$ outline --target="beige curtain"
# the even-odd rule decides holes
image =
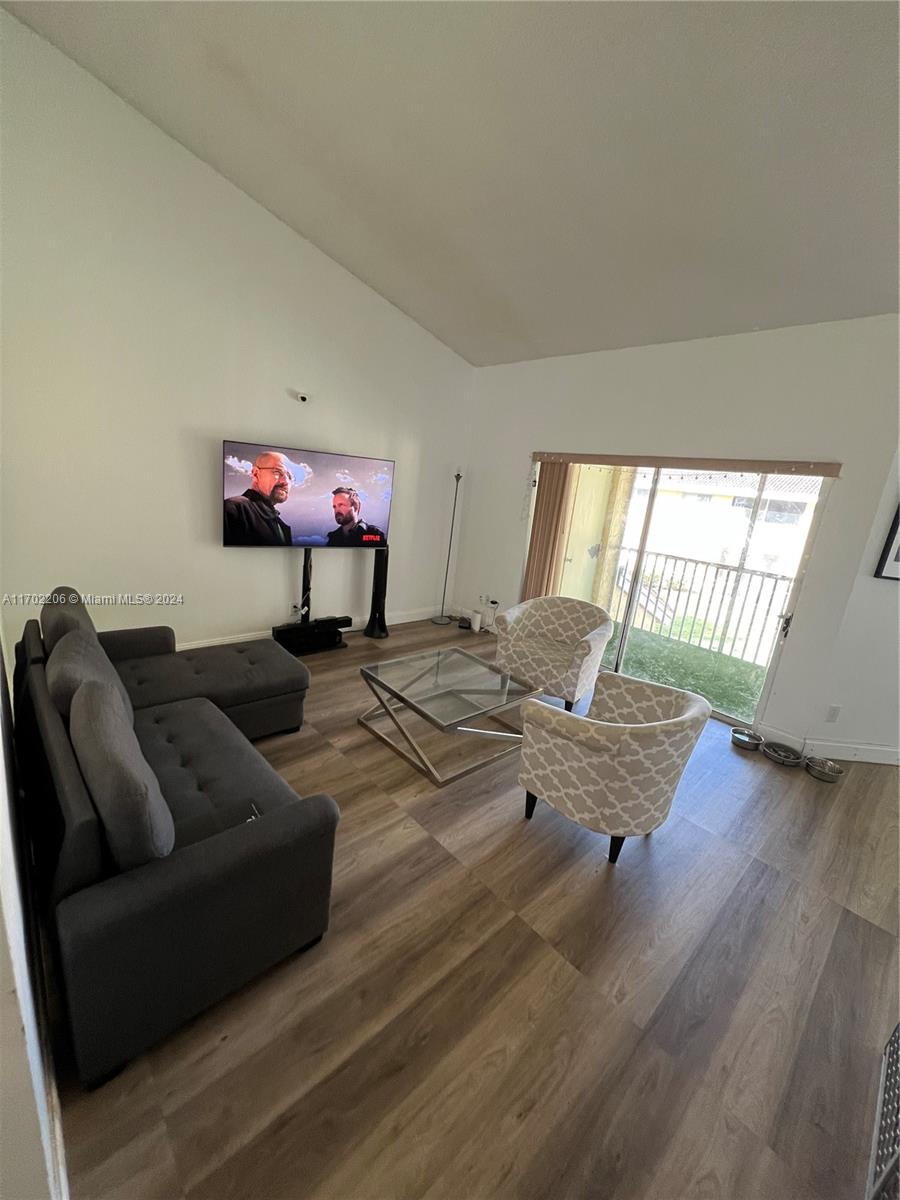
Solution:
[[[540,466],[529,548],[522,588],[521,599],[525,600],[540,596],[556,594],[561,579],[573,492],[575,469],[571,463],[542,462]]]

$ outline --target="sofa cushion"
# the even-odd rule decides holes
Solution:
[[[79,629],[91,634],[97,634],[94,625],[76,589],[65,587],[57,587],[52,590],[50,600],[42,606],[40,617],[41,629],[47,652],[51,652],[64,635],[73,630]]]
[[[135,711],[135,732],[143,754],[153,770],[174,820],[176,849],[181,848],[286,805],[300,802],[297,795],[230,721],[210,700],[194,698]]]
[[[96,882],[109,873],[111,863],[99,817],[86,786],[64,721],[47,688],[45,664],[38,662],[29,664],[15,710],[15,737],[19,779],[26,801],[22,813],[23,829],[31,844],[31,858],[35,870],[34,879],[41,899],[48,896],[53,903]]]
[[[46,665],[47,685],[54,703],[63,717],[68,718],[73,697],[83,682],[94,681],[105,683],[118,692],[128,713],[132,713],[132,705],[123,682],[94,634],[80,629],[73,629],[60,638],[51,653]]]
[[[309,683],[309,673],[306,667],[272,639],[257,640],[181,651],[171,655],[157,655],[126,660],[115,664],[136,709],[186,699],[204,697],[223,709],[275,696],[305,692]]]
[[[89,679],[79,687],[71,702],[69,732],[79,765],[95,806],[100,816],[113,858],[120,870],[128,870],[169,854],[175,843],[174,821],[153,771],[143,755],[132,722],[132,714],[116,685]]]

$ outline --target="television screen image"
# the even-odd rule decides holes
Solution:
[[[387,546],[394,473],[394,461],[286,447],[282,445],[227,441],[223,443],[224,508],[223,513],[223,544],[227,546],[256,546],[376,548]]]

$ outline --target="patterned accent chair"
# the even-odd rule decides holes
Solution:
[[[602,656],[613,630],[613,623],[608,613],[598,606],[569,597],[549,596],[524,601],[496,618],[497,644],[496,664],[503,671],[551,696],[562,698],[570,712],[575,702],[594,687]]]
[[[538,798],[542,798],[573,821],[611,837],[609,861],[616,862],[625,837],[650,833],[666,821],[678,782],[710,714],[710,704],[699,695],[613,673],[604,673],[585,718],[531,699],[522,704],[524,734],[519,782],[526,788],[526,817],[531,819]]]

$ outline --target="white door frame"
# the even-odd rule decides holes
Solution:
[[[793,619],[801,594],[809,561],[820,529],[821,523],[834,480],[830,477],[822,477],[822,484],[818,496],[802,554],[790,592],[785,602],[784,615],[791,617],[791,626],[787,634],[781,633],[777,636],[766,670],[764,682],[757,705],[752,727],[755,731],[760,726],[765,724],[764,717],[777,674],[785,643],[793,627]]]

